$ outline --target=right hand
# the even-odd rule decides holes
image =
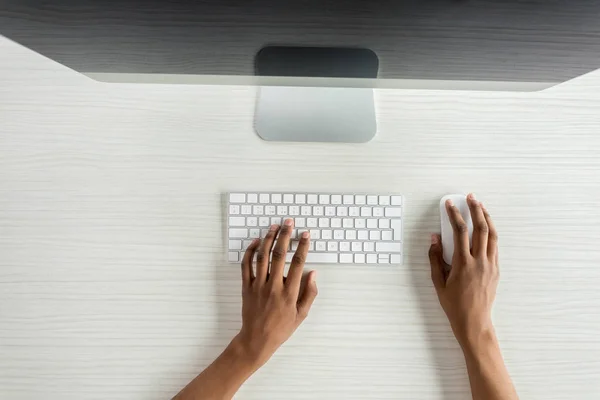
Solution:
[[[463,348],[480,339],[484,335],[494,333],[491,317],[491,312],[499,279],[497,233],[488,211],[470,194],[467,199],[473,223],[472,249],[469,248],[469,235],[467,226],[458,209],[448,200],[445,204],[453,230],[455,247],[451,267],[444,262],[440,235],[432,234],[429,254],[432,279],[441,305],[447,316],[457,340]]]

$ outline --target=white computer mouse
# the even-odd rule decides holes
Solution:
[[[452,228],[445,204],[448,199],[450,199],[454,205],[458,208],[462,216],[468,227],[469,233],[469,242],[472,247],[472,240],[473,226],[470,211],[467,202],[466,195],[458,194],[453,194],[451,195],[447,195],[442,198],[440,202],[441,232],[443,251],[443,260],[449,265],[451,265],[454,251],[454,237]]]

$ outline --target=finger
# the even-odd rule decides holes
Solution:
[[[244,255],[243,259],[241,263],[242,277],[242,282],[244,286],[249,287],[254,279],[254,275],[252,265],[253,258],[256,251],[260,243],[260,239],[254,239],[250,245],[247,249]]]
[[[451,201],[447,199],[446,203],[446,207],[453,230],[454,238],[454,257],[458,256],[464,259],[468,258],[470,254],[469,238],[468,227],[461,215],[459,209],[453,205]]]
[[[292,259],[290,267],[288,272],[286,286],[290,292],[290,294],[293,298],[297,298],[299,293],[305,261],[309,250],[310,236],[308,231],[303,232],[297,249]]]
[[[441,242],[440,238],[438,234],[431,234],[431,245],[429,251],[429,255],[431,270],[431,276],[434,286],[437,291],[445,287],[446,279],[446,271],[448,267],[443,260]]]
[[[293,228],[294,219],[286,219],[279,233],[277,241],[272,252],[270,275],[269,281],[275,284],[283,281],[283,273],[285,265],[286,256],[290,243],[291,235]]]
[[[270,226],[269,230],[266,236],[263,240],[259,248],[257,255],[256,281],[260,286],[266,282],[269,268],[269,264],[271,251],[277,234],[279,230],[279,225],[274,224]]]
[[[480,202],[480,205],[483,211],[486,222],[487,223],[489,232],[488,237],[487,251],[488,257],[497,260],[498,252],[498,236],[496,228],[490,215],[486,208]]]
[[[311,307],[318,293],[316,282],[316,271],[311,271],[308,276],[306,284],[300,298],[298,302],[298,315],[301,320],[303,320],[307,317]]]
[[[472,254],[475,256],[484,256],[487,252],[488,237],[489,229],[483,211],[479,202],[475,198],[474,194],[469,194],[467,197],[467,202],[470,212],[473,224],[472,249]]]

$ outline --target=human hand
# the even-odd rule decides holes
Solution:
[[[304,231],[292,260],[287,277],[283,276],[286,256],[293,228],[293,219],[287,219],[281,229],[278,225],[272,225],[263,241],[255,239],[246,251],[242,263],[242,295],[243,301],[242,316],[243,322],[241,330],[235,339],[256,364],[256,368],[263,365],[272,355],[294,332],[306,317],[317,294],[316,271],[310,271],[305,285],[302,285],[303,268],[309,248],[309,233]],[[255,253],[257,253],[256,277],[253,272],[252,263]]]
[[[478,340],[485,334],[493,334],[493,327],[491,319],[491,311],[499,279],[498,252],[498,236],[491,218],[485,207],[471,194],[466,197],[473,223],[472,249],[469,248],[469,238],[468,229],[457,207],[448,200],[445,204],[453,229],[455,247],[451,267],[444,262],[440,235],[432,234],[429,254],[432,278],[440,303],[448,318],[455,336],[463,348]]]

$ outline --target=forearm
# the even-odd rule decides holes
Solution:
[[[463,348],[471,387],[473,400],[518,400],[517,394],[505,365],[495,333],[493,329],[484,332],[474,337],[464,341]]]
[[[234,339],[219,357],[208,367],[182,390],[173,400],[227,400],[231,399],[245,381],[255,372],[258,367],[251,357],[237,339]]]

